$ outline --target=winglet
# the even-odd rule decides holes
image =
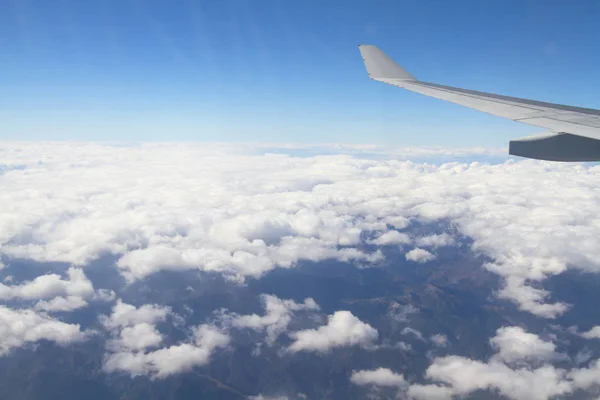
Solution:
[[[359,49],[360,51],[370,78],[377,80],[384,79],[410,80],[415,81],[416,79],[403,68],[395,62],[377,47],[373,45],[359,45]]]

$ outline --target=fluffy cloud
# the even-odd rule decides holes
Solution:
[[[266,331],[267,335],[266,341],[268,345],[273,345],[278,337],[285,332],[292,318],[294,312],[302,310],[319,310],[317,303],[311,298],[305,299],[303,303],[297,303],[291,300],[282,300],[272,295],[262,295],[261,298],[265,311],[265,315],[261,316],[254,314],[249,315],[223,314],[221,318],[226,326],[237,328],[249,328],[258,331]]]
[[[406,382],[403,376],[394,372],[387,368],[380,368],[373,370],[369,370],[353,371],[351,378],[351,382],[358,385],[368,385],[394,387],[402,387],[406,385]]]
[[[4,306],[0,306],[0,355],[6,355],[11,349],[21,347],[28,343],[36,342],[40,340],[47,340],[62,345],[83,341],[85,338],[85,333],[81,331],[79,325],[68,324],[52,318],[44,314],[37,313],[32,310],[12,310]]]
[[[596,326],[586,332],[582,333],[581,332],[581,336],[587,339],[600,339],[600,326]]]
[[[72,311],[89,305],[86,300],[92,300],[109,301],[113,299],[114,293],[105,289],[95,291],[91,281],[85,275],[81,268],[72,267],[67,270],[67,279],[63,279],[59,274],[48,274],[39,276],[33,280],[16,285],[8,285],[0,283],[0,299],[5,300],[19,299],[26,300],[40,300],[35,305],[35,309],[49,312],[56,311]]]
[[[556,358],[557,354],[555,352],[556,347],[553,343],[541,340],[537,335],[526,332],[523,328],[515,326],[503,327],[497,330],[496,336],[489,340],[491,344],[497,351],[493,358],[508,363],[520,361],[541,361]]]
[[[262,154],[257,147],[234,145],[153,144],[125,147],[86,144],[2,143],[4,163],[24,166],[1,174],[0,213],[0,255],[42,261],[58,261],[82,265],[105,254],[115,254],[122,274],[129,280],[141,279],[159,270],[197,269],[216,272],[240,281],[249,276],[257,277],[274,268],[291,268],[297,261],[335,259],[366,264],[379,262],[383,254],[360,245],[365,238],[373,238],[381,244],[407,241],[405,237],[391,232],[408,227],[414,219],[424,223],[442,220],[452,221],[459,233],[473,239],[472,249],[491,258],[485,267],[508,281],[500,295],[516,303],[522,310],[551,319],[567,311],[567,305],[551,301],[551,295],[537,285],[549,276],[574,268],[596,273],[600,271],[596,250],[600,247],[600,228],[596,222],[600,167],[531,161],[507,162],[497,165],[474,163],[421,164],[393,159],[375,160],[359,159],[366,149],[331,147],[358,156],[334,155],[301,158],[277,154]],[[411,239],[417,246],[432,247],[450,244],[453,239],[441,236]],[[395,152],[397,156],[447,154],[447,149],[427,150],[412,149]]]
[[[289,346],[288,351],[293,353],[303,351],[327,352],[333,348],[359,345],[365,347],[373,346],[374,341],[378,339],[378,333],[376,329],[361,321],[349,311],[337,311],[328,317],[328,323],[316,329],[303,330],[291,333],[290,336],[295,341]]]
[[[408,244],[412,242],[410,236],[405,233],[402,233],[395,230],[391,230],[384,233],[375,239],[370,242],[377,245],[385,245],[404,244]]]
[[[477,361],[466,357],[452,356],[436,358],[426,371],[426,377],[435,384],[412,384],[406,389],[408,397],[419,400],[424,399],[448,399],[455,397],[466,396],[478,390],[486,390],[497,391],[507,398],[517,400],[533,399],[546,400],[573,393],[577,389],[586,390],[600,385],[600,361],[596,360],[587,368],[574,368],[569,371],[554,366],[546,362],[559,358],[553,343],[541,340],[539,336],[526,332],[521,327],[501,327],[490,341],[496,352],[488,362]],[[531,362],[535,362],[536,366],[532,366]]]
[[[456,241],[452,236],[446,233],[441,234],[425,236],[417,238],[415,242],[418,246],[427,247],[432,247],[434,248],[455,245]]]
[[[426,250],[419,248],[415,248],[406,253],[405,257],[407,261],[411,261],[419,263],[425,263],[436,259],[436,256]]]
[[[173,374],[187,371],[196,366],[201,366],[208,363],[211,355],[215,349],[228,346],[230,338],[215,327],[208,325],[202,325],[192,328],[193,336],[191,341],[151,351],[147,351],[158,346],[163,342],[163,337],[155,326],[156,323],[164,321],[170,312],[170,308],[149,304],[138,307],[124,303],[119,299],[114,307],[110,316],[101,317],[102,324],[111,331],[113,338],[107,342],[107,348],[109,352],[105,357],[103,368],[107,372],[115,372],[119,371],[128,373],[133,377],[147,374],[153,378],[163,378]]]
[[[435,385],[423,385],[415,384],[408,387],[407,394],[410,399],[419,400],[451,400],[453,392],[451,388],[445,386]]]
[[[4,300],[15,299],[23,299],[27,300],[44,299],[60,296],[91,297],[94,293],[94,289],[92,284],[86,277],[81,268],[70,267],[67,272],[68,279],[63,280],[59,274],[49,274],[40,276],[31,281],[16,285],[10,286],[0,283],[0,299]]]
[[[103,316],[100,317],[101,323],[108,329],[115,329],[133,326],[135,325],[144,323],[153,324],[160,321],[164,321],[170,311],[169,307],[160,306],[151,304],[142,305],[138,308],[132,305],[123,302],[120,298],[113,307],[111,315],[107,317]]]
[[[551,397],[569,393],[572,389],[571,383],[565,380],[565,371],[551,366],[544,366],[534,370],[523,368],[514,370],[503,364],[494,362],[484,363],[457,356],[451,356],[436,359],[426,372],[426,376],[430,379],[446,383],[451,386],[454,395],[466,395],[478,390],[497,390],[508,398],[518,400],[546,400]]]
[[[56,297],[49,301],[42,300],[36,303],[34,309],[49,312],[56,312],[60,311],[65,312],[72,311],[87,306],[88,303],[82,298],[77,296],[68,296],[64,297]]]
[[[194,339],[192,343],[183,343],[149,352],[132,352],[124,351],[107,355],[104,364],[104,371],[109,372],[123,371],[128,373],[133,377],[147,374],[153,378],[164,378],[171,375],[191,370],[193,367],[206,365],[210,360],[212,353],[218,348],[228,347],[230,341],[229,337],[210,325],[200,325],[194,329]]]
[[[108,342],[109,349],[113,351],[138,351],[157,346],[161,343],[163,338],[154,325],[146,322],[123,328],[120,333],[120,338]]]

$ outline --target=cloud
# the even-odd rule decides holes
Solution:
[[[425,247],[432,247],[434,248],[448,246],[452,246],[456,244],[455,239],[447,233],[441,233],[443,234],[430,235],[417,238],[415,242],[418,246]]]
[[[153,324],[160,321],[164,321],[170,312],[170,308],[153,304],[148,304],[138,307],[125,303],[120,299],[118,299],[112,310],[111,316],[101,316],[100,319],[101,323],[108,329],[113,330],[126,327],[130,327],[135,325],[144,323]]]
[[[372,346],[374,341],[378,339],[378,331],[371,326],[361,321],[349,311],[337,311],[328,317],[328,323],[316,329],[311,329],[290,333],[289,336],[294,340],[287,350],[292,353],[301,351],[313,351],[323,353],[327,352],[336,347],[358,346],[367,347]]]
[[[155,378],[163,378],[178,373],[187,371],[196,366],[201,366],[208,363],[213,352],[218,348],[228,347],[231,338],[216,327],[206,324],[190,328],[193,334],[190,340],[174,345],[149,351],[149,349],[158,347],[163,341],[163,336],[158,330],[155,324],[164,321],[171,312],[171,308],[154,304],[148,304],[137,307],[123,302],[120,298],[113,308],[110,316],[101,316],[100,320],[103,326],[110,331],[113,338],[107,342],[106,347],[108,352],[105,356],[103,367],[105,372],[128,372],[132,377],[146,375]]]
[[[209,325],[201,325],[194,328],[194,338],[192,343],[183,343],[149,352],[130,352],[124,351],[110,354],[105,358],[103,367],[106,372],[113,372],[120,371],[129,373],[132,377],[144,375],[148,375],[154,378],[162,379],[171,375],[188,371],[197,366],[202,366],[208,364],[212,353],[218,348],[228,347],[230,340],[229,336]]]
[[[154,325],[149,323],[144,322],[123,328],[120,333],[120,338],[108,342],[108,347],[113,351],[138,351],[157,346],[162,342],[163,338]]]
[[[554,303],[545,303],[550,294],[548,291],[527,286],[524,279],[520,277],[511,276],[506,279],[504,287],[498,293],[498,297],[510,300],[516,303],[521,310],[530,312],[535,315],[550,319],[554,319],[567,311],[570,306],[562,302]]]
[[[419,331],[413,328],[409,327],[405,327],[401,332],[402,335],[412,335],[419,340],[424,341],[425,341],[425,338],[424,338],[422,333]]]
[[[497,351],[493,358],[506,363],[511,363],[519,361],[541,361],[556,358],[557,354],[555,353],[556,347],[553,343],[541,340],[537,335],[526,332],[523,328],[514,326],[498,328],[496,336],[489,340],[491,344]]]
[[[522,368],[514,370],[503,364],[495,362],[485,363],[457,356],[450,356],[436,359],[426,372],[426,376],[430,379],[448,384],[452,389],[452,394],[462,396],[472,393],[477,390],[497,390],[505,397],[517,400],[541,400],[569,393],[572,389],[571,383],[565,380],[565,371],[551,366],[545,366],[535,369]]]
[[[415,248],[406,253],[405,257],[407,261],[411,261],[419,263],[425,263],[436,259],[436,256],[432,254],[426,250],[419,248]]]
[[[382,261],[382,253],[364,246],[366,238],[402,241],[407,239],[391,232],[409,227],[415,221],[426,223],[449,220],[459,233],[472,240],[472,250],[491,259],[484,267],[508,281],[499,295],[514,302],[522,310],[550,319],[568,311],[568,305],[551,300],[551,294],[540,287],[546,278],[572,268],[594,273],[600,272],[600,263],[596,251],[600,246],[600,228],[595,222],[600,194],[595,190],[600,182],[600,167],[526,160],[495,165],[451,162],[439,165],[402,161],[396,157],[474,154],[450,149],[384,149],[380,147],[319,146],[324,155],[300,158],[276,153],[278,149],[248,145],[141,144],[132,148],[75,143],[1,143],[5,164],[24,166],[0,175],[0,203],[8,206],[0,210],[0,255],[4,261],[16,258],[84,265],[108,253],[118,258],[119,271],[130,281],[142,279],[160,270],[196,269],[218,273],[237,281],[260,276],[275,268],[291,268],[300,260],[318,261],[332,259],[368,265]],[[417,246],[432,248],[450,241],[446,236],[410,238]],[[373,151],[387,156],[376,160],[359,157]],[[297,145],[279,145],[280,149],[298,149]],[[355,155],[333,153],[340,150]]]
[[[430,339],[436,347],[446,347],[448,344],[448,339],[446,335],[440,334],[433,334],[435,335],[431,335]]]
[[[407,389],[407,394],[410,399],[419,400],[451,400],[453,392],[451,388],[445,386],[435,385],[427,385],[413,384]]]
[[[375,239],[370,242],[377,245],[384,245],[405,244],[410,244],[412,240],[408,234],[399,232],[394,230],[389,231],[384,233]]]
[[[587,339],[600,339],[600,326],[594,326],[594,327],[589,330],[589,331],[582,333],[581,332],[581,336]]]
[[[315,301],[311,298],[305,299],[303,303],[297,303],[291,300],[282,300],[272,295],[262,294],[261,299],[266,314],[262,316],[255,314],[248,315],[224,314],[221,317],[223,323],[228,327],[241,328],[249,328],[258,331],[266,331],[267,335],[266,341],[269,346],[273,345],[278,337],[287,330],[287,328],[292,319],[293,314],[297,311],[306,310],[318,311],[319,307]]]
[[[81,268],[70,267],[67,272],[68,279],[63,279],[57,274],[49,274],[40,276],[31,281],[16,285],[11,286],[0,283],[0,299],[6,300],[15,299],[33,300],[42,299],[47,299],[59,296],[75,296],[80,298],[91,297],[94,293],[94,289],[92,284],[86,277]]]
[[[0,283],[0,299],[5,300],[11,300],[15,299],[26,300],[39,300],[34,307],[37,310],[52,312],[60,311],[65,312],[71,311],[88,306],[87,300],[110,301],[114,298],[114,292],[104,289],[95,291],[92,283],[85,275],[82,268],[72,267],[67,270],[67,279],[63,279],[59,274],[48,274],[39,276],[32,280],[16,285],[8,285]],[[4,281],[10,283],[11,279]]]
[[[37,310],[45,311],[50,312],[59,312],[57,311],[67,312],[75,310],[81,308],[86,307],[88,303],[82,298],[77,296],[68,296],[66,297],[56,297],[49,301],[45,301],[45,300],[37,302],[34,307]]]
[[[12,310],[4,306],[0,306],[0,355],[5,355],[12,349],[24,346],[27,343],[31,343],[43,340],[48,340],[60,345],[65,345],[83,341],[86,337],[85,333],[81,331],[79,325],[69,324],[60,321],[50,317],[42,313],[36,313],[35,311],[23,309]]]
[[[569,377],[572,381],[575,388],[580,389],[588,389],[592,387],[600,386],[600,360],[596,360],[587,368],[575,369],[569,373]]]
[[[351,378],[351,382],[358,385],[368,385],[394,387],[402,387],[406,385],[406,382],[403,376],[394,372],[387,368],[378,368],[374,370],[367,370],[353,371]]]

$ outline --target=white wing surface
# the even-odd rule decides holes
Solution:
[[[555,104],[457,88],[431,83],[419,81],[375,46],[369,45],[359,46],[368,73],[371,79],[444,100],[515,121],[548,129],[547,135],[511,141],[509,153],[517,156],[557,161],[600,161],[600,110]]]

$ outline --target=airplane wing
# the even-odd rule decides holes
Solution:
[[[531,125],[542,127],[549,130],[548,134],[509,141],[509,154],[523,157],[555,161],[600,161],[600,110],[555,104],[451,87],[427,82],[419,81],[374,45],[360,45],[359,48],[370,78],[381,82],[454,103],[494,115]]]

